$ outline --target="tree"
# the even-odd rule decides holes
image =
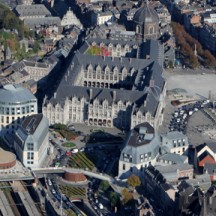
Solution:
[[[125,188],[126,189],[123,189],[121,193],[122,199],[122,203],[123,205],[128,204],[128,202],[133,200],[133,195],[129,190]]]
[[[119,201],[119,197],[117,193],[113,191],[111,191],[109,195],[109,198],[111,207],[114,207],[118,205]]]
[[[130,186],[134,188],[138,186],[140,186],[141,182],[139,177],[135,175],[131,175],[128,179],[127,182]]]
[[[101,181],[100,185],[100,189],[103,191],[106,191],[109,187],[110,186],[108,181]]]

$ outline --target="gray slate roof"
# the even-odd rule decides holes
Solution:
[[[82,67],[85,69],[91,64],[94,69],[99,65],[103,69],[107,66],[112,70],[115,66],[120,70],[124,67],[130,71],[133,67],[136,71],[140,71],[145,75],[145,79],[143,80],[142,85],[136,85],[132,91],[128,90],[122,90],[116,89],[117,96],[116,100],[129,101],[135,103],[136,111],[140,109],[142,113],[150,112],[154,117],[159,101],[159,95],[163,88],[165,81],[162,75],[163,70],[161,66],[156,62],[152,60],[134,59],[136,58],[131,59],[122,57],[123,58],[113,58],[109,57],[85,55],[78,53],[74,57],[72,62],[73,68],[69,70],[68,74],[66,74],[67,78],[62,80],[58,89],[56,93],[56,99],[53,98],[49,101],[54,104],[59,103],[63,105],[66,97],[71,97],[76,95],[80,98],[82,97],[89,98],[87,91],[88,87],[77,87],[73,86],[74,81],[77,77]],[[107,97],[108,102],[111,103],[112,102],[111,93],[114,90],[104,89],[100,89],[94,88],[93,93],[98,95],[98,99],[102,99],[102,92],[105,98]],[[149,88],[148,95],[145,86],[149,86],[150,79],[154,79],[155,87]],[[143,104],[146,99],[146,105]],[[143,69],[148,68],[148,71]]]
[[[165,135],[161,135],[164,136],[171,140],[176,139],[183,139],[187,137],[187,136],[182,133],[183,132],[176,131],[171,131],[173,132],[169,132]]]
[[[37,115],[33,115],[26,117],[22,124],[17,130],[14,138],[15,140],[22,149],[26,151],[27,149],[27,143],[31,143],[30,142],[34,143],[34,151],[38,151],[48,133],[49,124],[47,118],[41,114],[35,114]]]
[[[31,100],[36,100],[36,98],[29,90],[25,88],[20,85],[13,85],[10,84],[6,85],[1,88],[0,89],[0,100],[1,102],[12,103],[18,103],[25,102]]]
[[[41,16],[50,16],[51,14],[43,4],[35,4],[31,5],[17,5],[17,8],[16,6],[15,10],[19,16],[38,16],[36,15]]]
[[[159,153],[159,140],[157,134],[154,130],[152,126],[148,123],[143,123],[139,125],[138,125],[132,130],[131,131],[127,140],[126,145],[122,151],[121,153],[120,160],[123,161],[125,160],[123,158],[124,154],[127,154],[132,156],[132,162],[133,164],[137,164],[141,163],[141,159],[140,155],[151,153],[151,160],[153,160]],[[140,128],[146,128],[147,130],[147,132],[141,142],[138,142],[140,134],[139,131]]]
[[[186,160],[187,162],[187,156],[175,154],[173,153],[167,153],[163,155],[162,155],[158,158],[159,162],[161,160],[170,161],[175,164],[180,164],[185,163]]]
[[[33,18],[27,18],[24,20],[24,24],[29,27],[34,29],[37,26],[43,26],[47,25],[50,26],[54,25],[59,26],[61,25],[61,21],[59,17],[46,17],[42,18],[37,18],[31,19]]]

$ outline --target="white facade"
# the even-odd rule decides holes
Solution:
[[[29,115],[35,114],[38,112],[37,101],[37,100],[32,93],[28,90],[24,88],[19,85],[7,85],[0,89],[0,133],[8,133],[12,132],[23,119],[25,117]]]
[[[41,114],[36,114],[38,115],[33,115],[26,118],[21,126],[17,129],[15,133],[14,144],[14,149],[18,158],[23,164],[24,166],[32,168],[37,168],[42,166],[42,164],[46,158],[48,153],[49,141],[48,122],[46,118]]]
[[[105,12],[103,13],[97,13],[97,25],[102,25],[109,21],[111,21],[113,17],[113,14],[110,12]]]
[[[67,12],[63,17],[61,22],[61,26],[66,26],[75,25],[79,27],[81,30],[83,27],[80,21],[73,12],[74,11],[71,11],[70,7],[69,10]]]

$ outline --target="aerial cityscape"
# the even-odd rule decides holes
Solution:
[[[186,0],[69,0],[0,0],[0,216],[187,216],[216,216],[216,0]]]

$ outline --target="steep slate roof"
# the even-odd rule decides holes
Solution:
[[[26,151],[27,149],[27,143],[31,142],[34,143],[34,150],[37,151],[43,143],[44,140],[48,133],[48,129],[49,125],[47,118],[41,114],[37,114],[35,115],[27,116],[23,123],[19,127],[15,133],[14,139],[22,149]]]
[[[48,98],[49,102],[55,105],[58,103],[63,106],[66,98],[70,98],[74,96],[81,98],[83,97],[90,101],[89,95],[90,87],[75,86],[75,82],[80,74],[82,67],[85,71],[90,64],[94,69],[99,65],[104,72],[105,67],[109,67],[111,71],[116,66],[120,72],[124,67],[130,72],[131,69],[134,69],[134,76],[137,76],[134,83],[132,90],[109,89],[103,88],[96,88],[92,87],[93,96],[92,100],[97,98],[100,102],[105,99],[109,102],[109,104],[113,103],[113,97],[112,97],[114,90],[116,93],[116,101],[131,102],[133,108],[132,113],[135,113],[140,110],[143,114],[149,112],[153,116],[155,115],[159,102],[161,93],[165,84],[165,80],[162,75],[163,69],[162,65],[160,65],[158,58],[152,54],[152,59],[142,59],[122,57],[109,57],[89,55],[81,54],[86,50],[87,44],[80,50],[82,51],[77,51],[68,70],[62,80],[55,94],[55,97]],[[94,41],[95,39],[89,39],[90,41]],[[109,41],[97,39],[99,41]],[[114,41],[110,41],[111,44]],[[155,50],[151,50],[152,53]],[[48,101],[44,102],[47,103]]]
[[[146,5],[137,10],[135,14],[134,13],[133,21],[139,23],[154,23],[154,22],[158,23],[159,21],[158,15],[157,14],[155,10],[148,5],[148,2]]]
[[[167,153],[163,155],[162,155],[157,159],[159,160],[163,160],[170,161],[175,164],[180,164],[185,163],[186,159],[187,161],[187,156],[175,154],[173,153]]]
[[[216,164],[205,163],[204,165],[204,169],[208,174],[212,174],[216,173]]]
[[[36,26],[53,25],[59,26],[61,25],[61,21],[59,17],[44,17],[42,18],[37,18],[31,19],[33,18],[27,18],[24,20],[24,24],[31,28],[35,28]]]
[[[121,153],[120,160],[124,162],[124,154],[131,155],[132,157],[132,162],[133,164],[137,164],[141,163],[141,159],[140,155],[144,155],[149,153],[151,154],[151,158],[153,159],[158,155],[159,151],[159,140],[156,132],[155,132],[153,127],[148,123],[144,123],[137,125],[130,133],[127,140],[126,145],[122,151]],[[141,128],[145,128],[147,130],[145,134],[140,134],[140,132],[139,132]],[[142,136],[141,143],[138,138]]]
[[[169,132],[165,135],[162,135],[171,140],[176,139],[180,139],[188,137],[181,132],[177,131],[171,131],[173,132]]]
[[[51,14],[43,4],[34,4],[32,5],[17,5],[17,7],[15,9],[18,15],[21,16],[38,16],[36,15],[50,16]]]
[[[207,142],[209,143],[204,143],[197,146],[196,149],[197,152],[201,151],[205,146],[208,146],[215,154],[216,152],[216,143],[214,142]]]

